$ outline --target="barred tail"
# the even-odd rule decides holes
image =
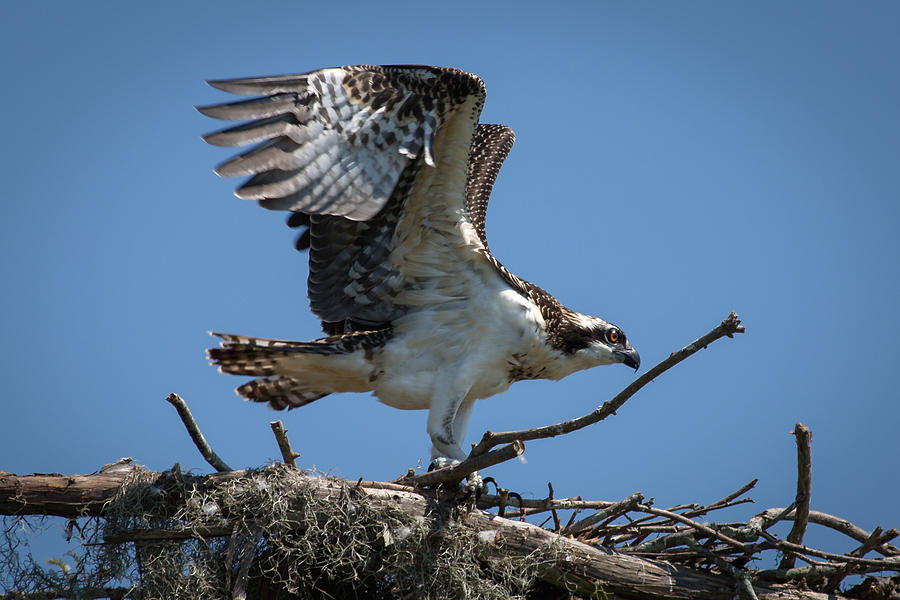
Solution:
[[[371,389],[365,357],[392,337],[390,330],[354,332],[307,342],[276,340],[218,333],[211,334],[222,339],[220,348],[208,349],[208,356],[211,363],[224,373],[258,377],[236,388],[237,393],[248,400],[267,403],[276,410],[299,407],[334,392],[367,391]]]
[[[320,392],[309,390],[303,382],[293,378],[282,376],[271,376],[252,380],[236,388],[237,393],[246,399],[254,401],[267,403],[275,410],[293,409],[310,403],[329,394],[329,392]]]

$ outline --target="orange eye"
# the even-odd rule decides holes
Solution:
[[[609,342],[614,343],[618,342],[620,337],[620,331],[612,327],[607,333],[607,337]]]

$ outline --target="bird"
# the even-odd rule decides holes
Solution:
[[[475,402],[506,391],[513,382],[536,379],[559,380],[579,370],[620,363],[638,370],[641,359],[621,328],[604,319],[570,310],[542,288],[511,273],[490,251],[485,229],[488,200],[500,168],[516,139],[510,127],[478,122],[487,93],[482,78],[455,68],[417,65],[353,65],[296,74],[207,81],[212,87],[250,99],[197,107],[202,115],[240,123],[202,137],[209,144],[228,147],[253,146],[215,167],[217,175],[249,177],[234,191],[239,198],[256,200],[262,208],[290,212],[286,224],[299,230],[295,248],[309,253],[308,292],[311,310],[320,320],[325,336],[311,341],[291,341],[212,332],[221,345],[208,351],[209,362],[224,373],[254,377],[236,389],[238,395],[280,410],[300,407],[333,393],[370,392],[382,403],[401,410],[428,410],[427,425],[433,469],[456,464],[468,457],[462,446]]]

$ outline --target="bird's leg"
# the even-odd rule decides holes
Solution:
[[[467,400],[462,402],[458,410],[452,426],[454,437],[460,445],[464,442],[466,433],[468,427],[475,400]],[[468,475],[467,480],[467,488],[476,494],[476,498],[483,492],[484,484],[480,474],[476,471]]]
[[[464,438],[471,416],[474,400],[460,400],[454,402],[440,403],[433,403],[428,420],[428,431],[432,441],[432,465],[439,468],[456,464],[466,459],[467,455],[462,449],[460,445]],[[468,483],[466,487],[479,492],[483,484],[481,478],[476,471],[468,476]]]
[[[432,462],[439,468],[464,460],[466,456],[459,444],[459,439],[454,435],[453,425],[456,420],[456,416],[460,406],[460,402],[441,402],[433,401],[429,413],[427,429],[432,442],[432,448],[431,452]]]

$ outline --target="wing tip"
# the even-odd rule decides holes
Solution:
[[[212,88],[231,93],[242,93],[234,90],[242,87],[241,82],[248,81],[245,79],[210,79],[205,81],[205,83]]]
[[[285,91],[297,91],[306,84],[307,73],[303,74],[292,74],[272,76],[225,79],[212,79],[204,81],[208,85],[216,89],[230,93],[241,95],[261,94],[265,95]]]

